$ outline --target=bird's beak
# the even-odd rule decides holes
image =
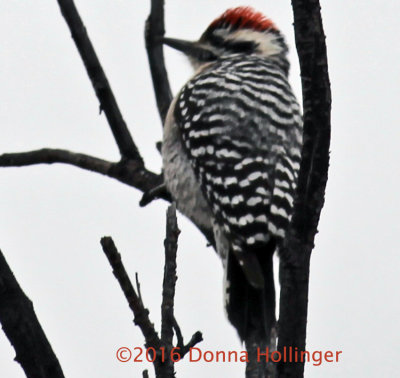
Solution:
[[[163,43],[173,48],[182,52],[188,56],[204,62],[212,61],[217,59],[217,55],[213,52],[198,42],[187,41],[178,39],[166,38],[162,38]]]

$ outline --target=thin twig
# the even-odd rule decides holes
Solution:
[[[156,199],[163,198],[170,198],[171,200],[171,197],[167,190],[165,183],[153,188],[150,190],[144,193],[139,203],[140,207],[144,207],[146,206],[154,200]]]
[[[183,358],[190,350],[192,348],[203,340],[202,333],[199,331],[197,331],[192,337],[190,341],[185,345],[180,353],[181,354],[181,358]]]
[[[144,165],[143,161],[124,120],[106,76],[87,33],[86,29],[78,12],[73,0],[57,0],[62,14],[70,30],[73,39],[85,66],[95,92],[100,104],[100,108],[105,114],[119,149],[121,156],[127,158],[134,160],[139,164]]]
[[[297,196],[295,203],[293,216],[281,254],[280,277],[281,286],[279,326],[278,335],[278,349],[283,356],[284,347],[297,348],[300,352],[305,349],[307,317],[309,270],[310,258],[321,210],[324,202],[324,194],[327,180],[329,160],[331,96],[325,39],[320,11],[320,5],[318,0],[292,0],[296,45],[299,56],[302,80],[304,119],[304,126],[302,160],[300,169]],[[281,360],[278,364],[278,378],[303,377],[304,363],[300,362],[286,363]]]
[[[181,359],[189,352],[190,348],[192,348],[197,344],[204,340],[203,339],[202,332],[198,331],[194,334],[193,334],[191,339],[185,346],[183,336],[178,323],[177,322],[175,318],[174,317],[173,327],[175,334],[177,338],[177,347],[181,349],[179,351],[181,358]]]
[[[143,305],[143,302],[141,292],[140,284],[138,274],[136,271],[135,276],[136,287],[139,299]]]
[[[14,347],[16,354],[15,360],[21,365],[27,377],[36,378],[45,378],[49,377],[60,378],[64,377],[60,364],[36,316],[32,303],[22,290],[0,250],[0,321],[2,328],[10,342]]]
[[[184,347],[184,341],[182,333],[179,325],[174,315],[173,322],[173,329],[175,333],[177,340],[177,347],[181,349],[181,351]]]
[[[164,0],[151,0],[151,12],[146,22],[145,31],[146,51],[147,49],[148,58],[156,100],[160,117],[163,125],[165,120],[167,112],[172,100],[172,94],[165,65],[164,59],[162,39],[165,33],[164,18]]]

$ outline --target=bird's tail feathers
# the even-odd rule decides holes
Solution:
[[[260,344],[268,346],[271,338],[271,331],[275,326],[276,321],[275,308],[275,294],[273,268],[273,256],[274,246],[268,246],[269,248],[257,251],[251,254],[257,261],[263,280],[263,286],[256,288],[254,284],[248,280],[247,274],[233,252],[229,253],[226,269],[225,284],[225,305],[228,318],[237,331],[242,341],[248,340],[250,335],[258,335]]]

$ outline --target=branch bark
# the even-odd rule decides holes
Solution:
[[[281,291],[280,296],[280,308],[278,342],[278,350],[283,354],[285,347],[297,347],[300,351],[305,350],[308,296],[309,270],[310,258],[313,247],[321,210],[324,203],[324,196],[328,173],[329,160],[331,95],[325,39],[320,10],[319,0],[292,0],[296,45],[300,62],[303,95],[304,123],[303,147],[297,195],[292,220],[281,255],[280,274]],[[304,362],[286,363],[282,361],[278,363],[278,378],[303,377],[304,371]]]
[[[154,173],[148,170],[141,164],[135,160],[123,159],[118,162],[111,162],[84,154],[72,152],[67,150],[44,148],[45,149],[16,153],[7,153],[0,156],[0,167],[18,167],[43,164],[63,163],[101,174],[118,180],[119,181],[142,191],[148,191],[155,187],[163,182],[162,176]],[[163,198],[168,200],[168,196]]]
[[[172,99],[172,94],[165,65],[163,50],[162,38],[165,34],[164,15],[164,0],[151,0],[151,12],[146,22],[145,33],[146,51],[147,49],[148,58],[157,105],[160,117],[163,125]]]
[[[164,273],[161,312],[162,323],[161,326],[161,337],[166,344],[172,345],[174,318],[174,308],[175,286],[177,280],[176,271],[176,260],[178,237],[180,233],[177,223],[175,204],[173,204],[167,209],[166,237],[164,241],[165,253],[165,258]]]
[[[139,164],[144,165],[143,161],[124,120],[104,71],[102,67],[82,21],[73,0],[57,0],[62,14],[70,30],[73,39],[84,64],[100,104],[100,110],[104,111],[122,157],[128,158],[134,160]]]
[[[150,321],[148,309],[145,308],[138,290],[135,290],[126,271],[121,259],[121,256],[116,247],[111,237],[103,237],[101,240],[101,244],[104,252],[113,270],[113,273],[117,280],[134,315],[134,322],[141,330],[145,338],[147,348],[152,347],[158,350],[161,346],[161,342],[152,322]]]
[[[22,290],[6,261],[4,255],[0,252],[0,322],[5,333],[10,342],[14,347],[16,354],[15,360],[20,364],[28,378],[47,378],[49,377],[60,378],[64,377],[60,364],[35,314],[32,303]]]

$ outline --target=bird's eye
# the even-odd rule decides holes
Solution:
[[[226,49],[227,48],[233,51],[243,53],[250,53],[255,51],[258,45],[258,44],[251,41],[242,41],[238,40],[238,41],[229,40],[225,42]]]

